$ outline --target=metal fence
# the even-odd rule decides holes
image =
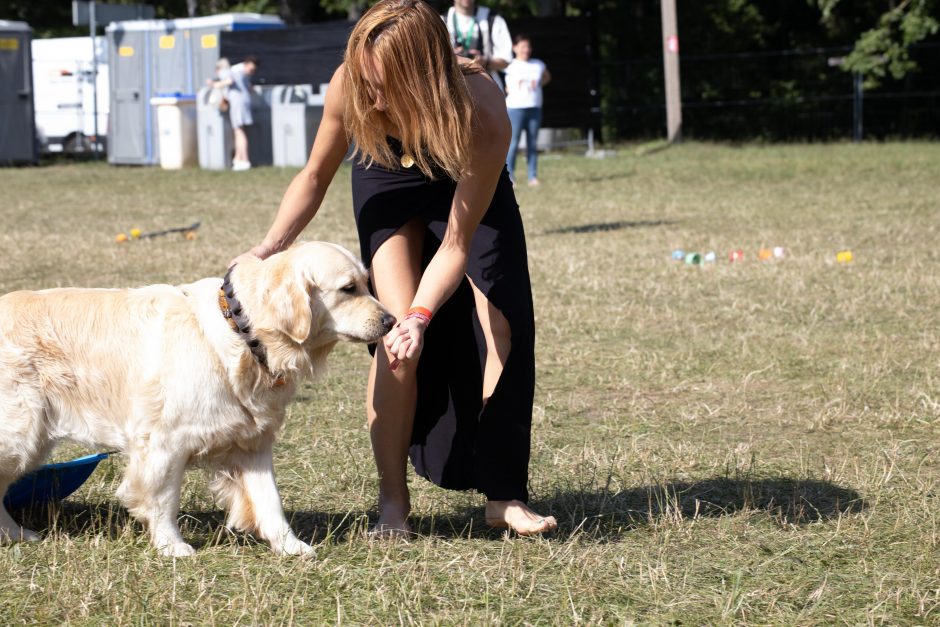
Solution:
[[[781,140],[828,140],[844,138],[940,137],[940,43],[917,46],[911,52],[920,69],[901,80],[888,79],[875,90],[862,90],[860,78],[840,68],[840,61],[850,48],[823,48],[726,54],[684,55],[680,58],[683,105],[683,134],[687,137],[724,140],[754,139]],[[636,138],[662,136],[665,127],[662,58],[652,56],[601,64],[605,128],[608,138]]]

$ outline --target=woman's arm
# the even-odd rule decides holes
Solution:
[[[413,304],[437,311],[456,289],[464,277],[472,238],[480,222],[491,204],[500,175],[504,166],[511,135],[511,130],[503,94],[489,77],[482,75],[471,75],[469,80],[476,111],[469,175],[462,179],[456,187],[447,227],[441,246],[430,262],[422,277]]]
[[[316,214],[331,182],[348,149],[348,142],[343,121],[344,102],[343,83],[343,66],[339,66],[331,79],[325,101],[323,114],[309,158],[305,166],[293,179],[285,192],[274,220],[262,242],[246,253],[263,259],[288,247]]]
[[[541,87],[547,85],[551,80],[551,75],[548,69],[543,64],[543,71],[540,83]]]
[[[500,175],[504,167],[510,141],[511,129],[502,92],[488,76],[481,74],[467,77],[476,110],[471,155],[470,173],[457,184],[447,227],[442,243],[423,274],[412,306],[428,308],[432,312],[437,311],[456,289],[465,275],[472,238],[480,222],[491,204]],[[420,352],[423,341],[423,322],[412,319],[404,321],[386,337],[386,345],[397,359],[410,359]]]

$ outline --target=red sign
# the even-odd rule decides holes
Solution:
[[[677,35],[672,35],[667,38],[667,50],[672,53],[679,53],[679,43]]]

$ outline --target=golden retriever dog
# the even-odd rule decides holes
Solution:
[[[0,298],[0,496],[20,476],[39,465],[58,441],[68,440],[125,452],[128,463],[117,494],[131,513],[147,527],[154,545],[165,556],[189,556],[195,551],[182,537],[177,520],[184,469],[197,464],[210,470],[212,493],[228,513],[227,526],[263,537],[277,554],[308,554],[313,548],[296,537],[285,518],[273,471],[272,448],[297,384],[321,371],[336,341],[374,342],[387,333],[396,321],[369,293],[365,268],[348,250],[333,244],[309,241],[263,260],[236,264],[223,281],[213,277],[182,286],[157,285],[134,289],[58,289],[12,292]],[[39,539],[35,533],[19,526],[0,503],[0,541]]]

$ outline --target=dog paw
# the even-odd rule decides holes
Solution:
[[[272,547],[275,553],[287,555],[298,555],[306,557],[313,557],[316,551],[312,546],[294,537],[290,537],[286,539],[281,547]]]
[[[159,551],[162,556],[169,557],[188,557],[195,554],[195,549],[190,545],[184,542],[176,542],[159,547]]]

